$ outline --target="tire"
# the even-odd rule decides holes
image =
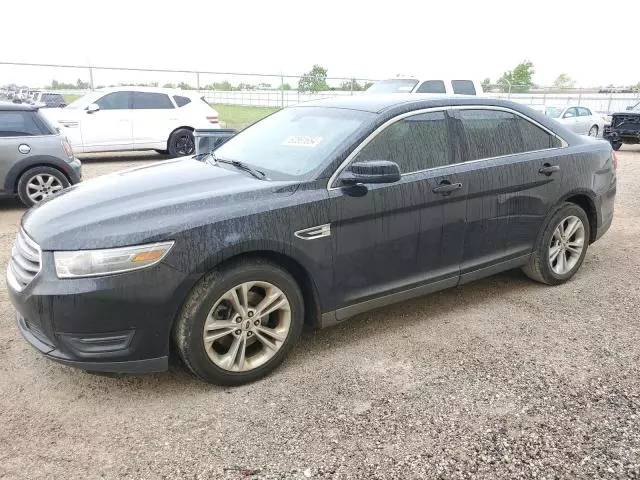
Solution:
[[[622,142],[618,142],[620,141],[616,142],[611,142],[612,149],[616,151],[617,151],[621,148],[622,144]]]
[[[544,229],[538,239],[533,253],[528,264],[523,267],[524,273],[533,280],[550,285],[556,285],[566,282],[577,272],[581,265],[588,249],[590,234],[590,227],[588,217],[582,208],[575,204],[566,202],[556,208],[547,221]],[[574,218],[580,222],[575,233],[571,235],[558,235],[560,225],[565,232],[573,226]],[[580,244],[580,239],[582,247],[579,254],[570,249],[576,250],[576,245]],[[564,258],[566,270],[562,268],[562,255]],[[556,252],[560,250],[552,261],[552,251]]]
[[[69,187],[70,183],[67,177],[61,172],[54,167],[40,166],[29,169],[20,176],[17,186],[17,193],[22,203],[28,207],[30,207]]]
[[[168,152],[172,157],[187,156],[195,153],[195,141],[193,133],[190,129],[182,128],[173,132],[168,139]]]
[[[238,261],[210,272],[195,286],[182,307],[173,330],[173,339],[180,357],[189,370],[205,381],[221,385],[234,386],[254,381],[265,376],[277,367],[296,343],[302,330],[304,321],[304,304],[302,295],[294,278],[286,271],[274,263],[257,258]],[[244,315],[239,315],[231,300],[235,291],[240,304],[258,307],[263,299],[267,303],[262,311],[267,311],[275,305],[280,305],[282,297],[277,297],[278,290],[288,303],[288,308],[277,309],[264,317],[258,315],[259,308],[255,309],[253,319],[250,310]],[[257,282],[248,291],[248,302],[243,301],[242,284]],[[283,332],[286,325],[286,333],[279,333],[280,341],[264,332]],[[279,348],[275,349],[266,348],[264,337]],[[205,335],[218,338],[206,346]],[[268,293],[277,299],[272,303],[265,300]],[[232,351],[237,342],[240,347]]]
[[[588,136],[594,137],[594,138],[598,136],[599,130],[598,126],[597,125],[593,125],[589,130],[588,132]]]

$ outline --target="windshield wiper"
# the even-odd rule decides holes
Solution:
[[[253,176],[258,179],[262,180],[266,178],[266,174],[263,172],[250,166],[243,162],[236,160],[230,160],[216,157],[214,152],[212,151],[207,154],[214,163],[215,164],[220,163],[232,165],[238,169],[245,171]]]

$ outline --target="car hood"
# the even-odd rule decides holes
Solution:
[[[225,218],[241,216],[258,207],[268,205],[270,199],[291,195],[296,190],[297,182],[258,180],[243,172],[212,165],[190,158],[182,158],[139,167],[102,176],[71,187],[55,197],[29,210],[23,218],[22,225],[29,236],[39,244],[42,250],[67,250],[114,247],[170,239],[172,234]]]

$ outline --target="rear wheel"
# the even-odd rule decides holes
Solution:
[[[185,156],[192,155],[195,151],[195,142],[193,132],[190,130],[185,128],[181,128],[172,133],[168,141],[168,152],[173,157]]]
[[[524,273],[532,279],[539,282],[551,285],[555,285],[566,282],[577,272],[583,261],[587,251],[590,235],[590,225],[586,214],[582,208],[572,203],[565,203],[551,215],[531,257],[528,264],[522,268]]]
[[[69,181],[63,173],[52,167],[41,166],[30,169],[23,173],[19,179],[17,187],[17,192],[20,199],[26,206],[30,207],[40,202],[62,190],[70,185]]]
[[[194,289],[185,303],[174,328],[173,337],[179,353],[186,366],[196,375],[209,382],[225,385],[238,385],[259,379],[276,368],[295,344],[302,330],[304,315],[303,299],[297,284],[290,274],[275,264],[261,259],[252,259],[239,262],[216,270],[206,275]]]
[[[592,137],[596,137],[598,136],[598,132],[599,130],[597,125],[593,125],[590,129],[588,133],[588,135]]]

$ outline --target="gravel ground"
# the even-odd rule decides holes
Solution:
[[[334,329],[305,333],[299,345],[276,373],[257,383],[233,389],[211,386],[195,380],[176,362],[168,373],[135,377],[99,377],[49,362],[27,345],[18,332],[4,287],[0,291],[0,478],[208,478],[558,478],[640,478],[640,255],[636,246],[640,233],[640,148],[625,147],[619,154],[619,186],[615,222],[606,236],[590,248],[580,273],[569,283],[555,288],[535,284],[516,271],[362,315]],[[0,203],[0,262],[6,263],[22,210],[13,202]],[[96,156],[85,162],[86,178],[145,162],[125,155],[109,162]]]

